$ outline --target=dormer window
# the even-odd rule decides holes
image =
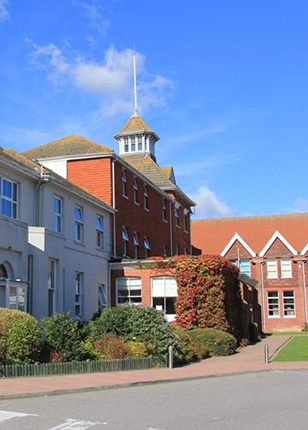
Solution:
[[[142,136],[138,136],[138,151],[142,151]]]
[[[124,137],[124,152],[129,152],[129,141],[128,137]]]

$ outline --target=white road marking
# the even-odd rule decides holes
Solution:
[[[50,429],[48,430],[85,430],[95,425],[100,424],[106,424],[108,423],[91,422],[87,421],[83,421],[71,419],[67,419],[65,423]]]
[[[34,414],[18,413],[19,412],[2,411],[0,409],[0,422],[14,418],[20,417],[33,416],[38,416]]]

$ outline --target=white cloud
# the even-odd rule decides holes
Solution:
[[[32,63],[39,68],[44,70],[47,78],[56,84],[71,84],[77,88],[89,93],[96,94],[103,97],[102,102],[105,108],[105,112],[112,115],[118,112],[133,113],[133,50],[129,49],[121,51],[117,51],[114,47],[110,47],[105,54],[102,62],[87,61],[81,58],[77,55],[71,60],[72,53],[66,44],[62,50],[53,44],[39,46],[31,40],[27,39],[27,42],[33,50],[31,55]],[[138,108],[142,111],[151,106],[165,106],[173,88],[172,82],[161,76],[151,76],[145,69],[145,58],[141,53],[136,53],[136,57],[138,76]]]
[[[104,34],[110,25],[109,21],[106,17],[101,2],[94,0],[74,0],[72,4],[80,7],[84,16],[88,19],[90,23],[90,27],[99,32]]]
[[[10,16],[10,15],[8,11],[6,6],[8,2],[8,0],[0,0],[0,22],[3,21],[8,20]]]
[[[306,199],[301,198],[297,198],[293,207],[287,209],[287,212],[297,213],[300,212],[308,212],[308,200]]]
[[[213,217],[224,217],[229,216],[232,212],[226,203],[218,198],[216,194],[207,187],[200,187],[197,194],[193,195],[191,193],[190,198],[197,204],[196,211],[196,218]]]

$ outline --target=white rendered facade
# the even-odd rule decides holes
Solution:
[[[109,275],[108,262],[110,258],[111,238],[111,224],[112,208],[50,172],[41,173],[39,167],[27,165],[23,166],[20,154],[16,164],[14,154],[9,155],[0,150],[0,182],[4,177],[4,187],[2,186],[0,194],[0,306],[19,309],[31,313],[38,319],[56,312],[69,311],[72,317],[88,319],[99,309],[99,290],[105,287],[107,300],[108,296]],[[13,183],[16,191],[12,199],[9,192]],[[77,224],[81,237],[76,238]],[[81,212],[82,220],[76,218]],[[9,209],[14,206],[16,213]]]

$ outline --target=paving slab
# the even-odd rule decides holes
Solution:
[[[153,369],[115,372],[93,373],[70,375],[59,375],[39,377],[0,378],[0,399],[16,398],[32,396],[54,395],[64,393],[107,389],[151,383],[172,382],[187,379],[214,377],[233,374],[243,373],[260,372],[283,369],[308,369],[308,362],[297,362],[287,363],[265,362],[265,345],[268,345],[269,357],[273,357],[280,348],[293,337],[292,336],[269,336],[255,344],[239,349],[236,354],[226,357],[214,357],[182,367],[170,369]]]

